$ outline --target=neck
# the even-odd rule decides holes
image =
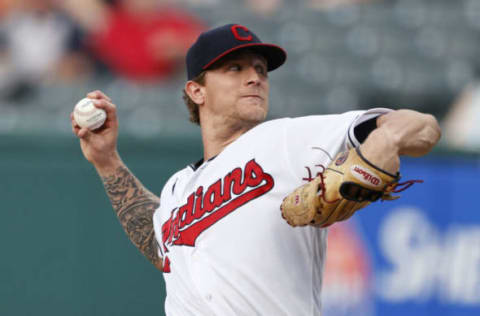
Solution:
[[[240,126],[234,127],[226,125],[209,125],[205,126],[202,124],[201,128],[203,145],[204,153],[204,159],[205,161],[217,155],[222,152],[224,148],[233,142],[237,139],[243,134],[255,126]]]

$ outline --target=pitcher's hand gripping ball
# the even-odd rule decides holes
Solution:
[[[394,200],[400,196],[392,196],[391,193],[396,193],[404,190],[414,183],[424,181],[412,180],[399,184],[400,174],[393,175],[377,167],[364,158],[358,149],[354,149],[340,153],[321,174],[310,182],[298,188],[284,199],[281,205],[282,217],[292,226],[300,226],[311,225],[321,227],[326,227],[336,222],[348,219],[358,210],[378,200]],[[397,190],[397,186],[404,186]]]
[[[83,128],[84,126],[90,130],[95,130],[103,125],[107,117],[106,112],[102,109],[98,108],[93,104],[93,100],[88,98],[84,98],[78,102],[75,106],[73,114],[74,119],[79,126]]]

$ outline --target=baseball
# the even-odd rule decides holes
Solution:
[[[73,114],[74,119],[79,126],[83,128],[84,126],[90,130],[94,130],[102,126],[106,119],[106,112],[102,109],[96,108],[93,103],[93,99],[85,98],[78,102],[75,106]]]

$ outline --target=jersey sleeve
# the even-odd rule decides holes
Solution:
[[[393,110],[385,108],[375,108],[364,112],[355,119],[351,124],[348,130],[346,141],[346,145],[348,149],[359,146],[367,137],[370,132],[376,128],[376,118],[381,115],[386,114],[393,111]]]
[[[329,115],[310,116],[291,119],[287,122],[285,130],[285,146],[286,156],[291,170],[295,178],[300,179],[315,177],[318,171],[327,166],[339,152],[355,147],[361,144],[372,130],[376,128],[376,118],[380,115],[390,112],[391,110],[383,108],[378,108],[365,111],[352,111],[341,114]]]

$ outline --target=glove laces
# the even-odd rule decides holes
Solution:
[[[401,192],[407,189],[411,186],[416,183],[422,183],[425,181],[421,180],[410,180],[403,182],[394,184],[391,191],[389,192],[397,193]]]
[[[325,180],[324,173],[326,169],[323,165],[317,165],[317,166],[322,168],[322,169],[317,175],[320,179],[319,192],[317,192],[317,195],[321,198],[327,203],[330,204],[337,203],[340,199],[340,198],[330,201],[326,199],[325,194],[326,192],[324,178]]]

